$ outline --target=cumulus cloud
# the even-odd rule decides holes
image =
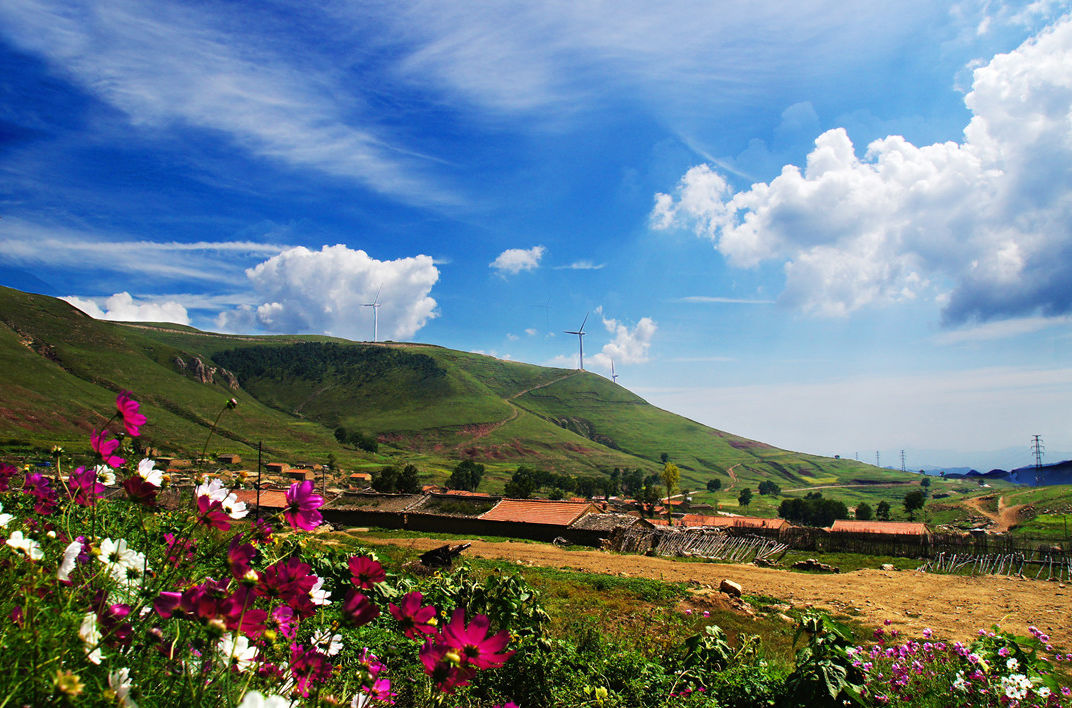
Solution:
[[[1064,19],[1007,54],[1001,54],[974,70],[972,86],[964,101],[973,115],[961,140],[918,147],[897,135],[873,141],[860,159],[845,129],[833,129],[818,136],[804,168],[787,164],[775,179],[736,193],[719,172],[704,164],[688,170],[673,194],[657,194],[650,224],[656,229],[687,227],[710,239],[731,265],[749,268],[769,259],[784,262],[786,282],[780,301],[814,314],[840,316],[869,305],[931,296],[942,306],[946,325],[1036,314],[1051,316],[1072,312],[1072,37],[1072,19]]]
[[[642,317],[632,328],[614,319],[602,317],[602,321],[606,331],[612,335],[611,341],[604,345],[600,351],[590,358],[594,367],[609,371],[611,367],[611,361],[615,361],[615,365],[644,363],[648,361],[652,340],[657,330],[657,324],[649,317]]]
[[[540,244],[529,249],[508,249],[500,254],[490,265],[492,269],[496,270],[500,276],[515,275],[522,271],[528,271],[536,269],[539,265],[546,248]]]
[[[217,318],[217,326],[226,331],[260,331],[295,333],[321,333],[354,339],[371,340],[373,333],[372,308],[363,307],[379,298],[379,339],[405,339],[411,337],[436,314],[436,301],[428,294],[440,276],[431,256],[423,255],[387,261],[376,260],[362,250],[354,250],[340,244],[314,251],[303,247],[290,248],[245,272],[258,297],[260,305],[240,307],[223,313]]]
[[[60,298],[95,319],[135,322],[168,322],[186,325],[190,323],[186,308],[179,301],[169,300],[164,301],[146,300],[138,301],[127,292],[120,292],[106,298],[85,298],[70,296]]]

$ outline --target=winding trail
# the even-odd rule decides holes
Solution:
[[[999,532],[1005,532],[1019,524],[1019,512],[1027,505],[1007,505],[1004,496],[998,498],[998,509],[996,513],[989,510],[983,506],[982,501],[991,497],[986,496],[982,497],[975,497],[962,501],[961,505],[990,520],[990,529]]]
[[[475,424],[466,428],[472,431],[472,436],[467,440],[454,446],[456,450],[471,444],[497,430],[516,419],[520,414],[521,408],[512,402],[516,399],[532,391],[546,387],[577,374],[579,372],[571,371],[571,372],[542,383],[517,392],[502,400],[511,407],[511,414],[504,419],[487,424]]]
[[[738,479],[734,471],[734,469],[743,463],[738,463],[733,465],[726,470],[728,475],[730,478],[730,484],[726,488],[727,491],[731,490],[738,484]]]

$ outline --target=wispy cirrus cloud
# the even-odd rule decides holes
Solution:
[[[80,1],[29,0],[0,5],[0,32],[18,48],[44,58],[53,69],[98,99],[122,111],[137,128],[172,132],[192,128],[223,135],[250,155],[291,168],[356,181],[367,188],[411,204],[456,204],[460,199],[428,176],[429,161],[377,123],[364,108],[358,82],[331,67],[330,62],[316,62],[316,45],[277,47],[278,42],[296,43],[295,35],[282,35],[260,25],[261,16],[240,17],[238,7],[208,7],[154,0],[106,0]]]
[[[589,260],[579,260],[567,265],[557,266],[553,267],[557,270],[602,270],[606,265],[602,263],[597,264]]]
[[[57,225],[39,223],[18,218],[5,218],[0,223],[0,260],[8,263],[69,267],[100,272],[127,273],[130,277],[226,283],[232,282],[253,259],[278,253],[286,247],[252,241],[200,241],[196,242],[152,241],[125,234],[118,235]]]
[[[691,303],[714,304],[759,304],[763,305],[770,304],[774,304],[774,300],[734,298],[714,296],[686,296],[677,299],[678,302]]]

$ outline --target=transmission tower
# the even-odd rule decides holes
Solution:
[[[905,452],[903,448],[900,452],[901,470],[902,472],[906,472]]]
[[[1043,477],[1042,468],[1042,459],[1045,449],[1040,435],[1037,434],[1032,437],[1032,450],[1035,460],[1035,486],[1042,486]]]
[[[876,467],[880,467],[880,454],[878,450],[876,450],[875,455],[876,463]]]

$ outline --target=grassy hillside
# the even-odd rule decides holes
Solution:
[[[443,474],[462,457],[488,463],[490,488],[501,485],[519,463],[574,474],[603,474],[617,467],[657,471],[664,452],[682,468],[682,486],[698,489],[714,476],[739,487],[772,478],[784,488],[904,480],[904,475],[857,462],[794,453],[719,431],[657,408],[616,384],[591,373],[516,363],[429,345],[390,343],[368,344],[317,336],[260,337],[216,334],[172,324],[136,324],[95,321],[59,300],[0,287],[0,438],[84,446],[88,428],[103,424],[118,390],[131,390],[146,404],[148,442],[175,445],[183,452],[198,452],[212,418],[231,395],[240,401],[238,409],[224,416],[211,451],[233,451],[248,456],[261,440],[272,458],[322,462],[331,453],[347,466],[372,467],[402,459],[416,462],[423,470]],[[378,436],[382,444],[377,455],[339,446],[332,435],[336,426]]]

